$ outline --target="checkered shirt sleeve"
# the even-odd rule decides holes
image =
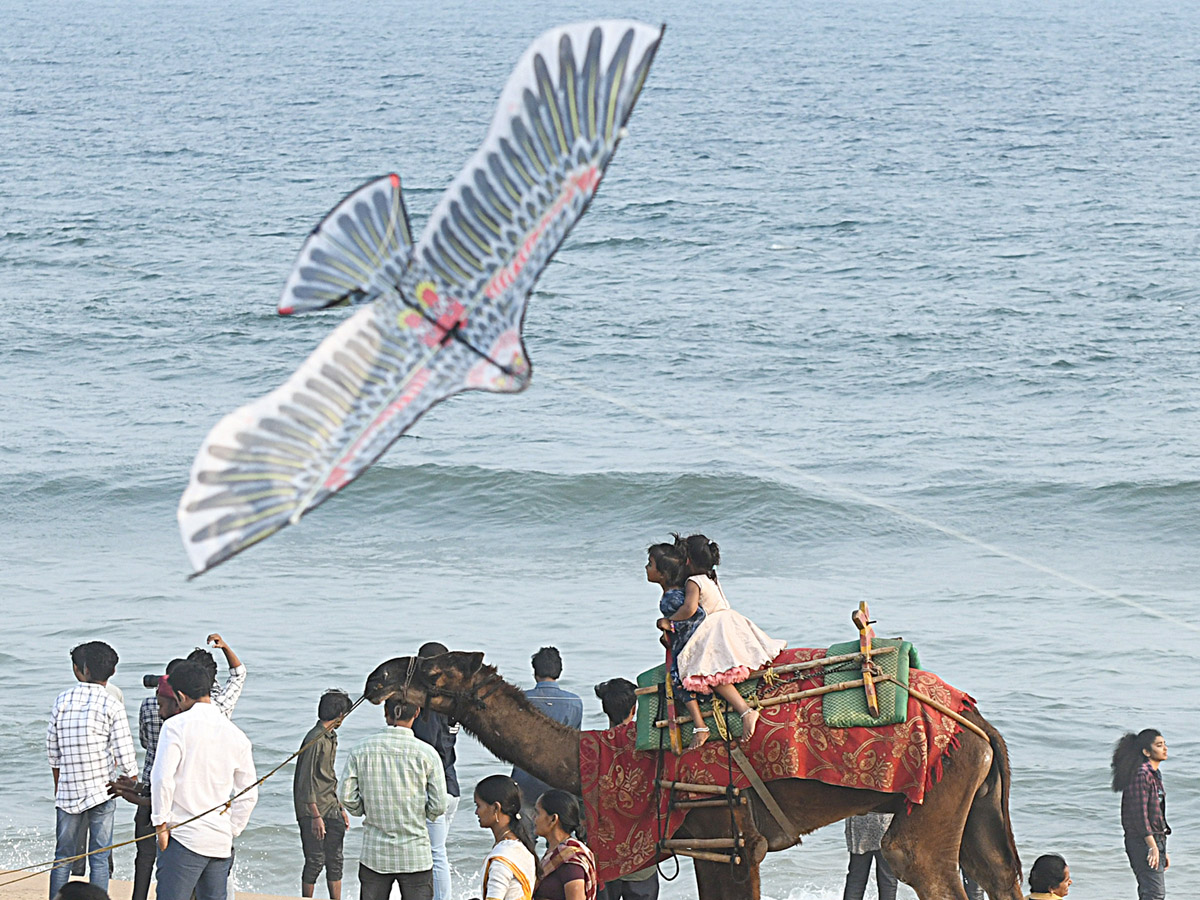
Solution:
[[[143,700],[139,712],[139,739],[141,746],[146,750],[141,780],[148,786],[163,722],[159,713],[157,697],[151,697]]]
[[[60,770],[55,806],[75,815],[108,800],[107,784],[116,772],[134,777],[137,771],[132,738],[124,708],[102,685],[81,684],[60,694],[52,709],[47,735],[47,754],[50,766]]]
[[[224,685],[213,689],[211,696],[212,703],[228,718],[232,718],[233,711],[243,689],[246,679],[246,668],[243,664],[229,670],[229,675]]]

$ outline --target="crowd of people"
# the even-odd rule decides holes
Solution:
[[[55,698],[47,734],[47,753],[55,784],[57,866],[50,873],[50,900],[103,900],[110,880],[113,826],[118,798],[133,804],[137,846],[132,900],[146,900],[156,868],[158,900],[233,900],[234,839],[245,829],[258,796],[250,739],[230,720],[246,680],[246,667],[218,633],[206,641],[225,656],[228,672],[223,684],[210,650],[199,648],[144,681],[156,691],[139,708],[138,737],[146,756],[139,772],[122,695],[111,682],[119,656],[106,642],[90,641],[70,651],[76,684]],[[310,898],[323,871],[330,900],[341,900],[344,842],[351,815],[364,820],[357,876],[362,900],[386,900],[396,884],[403,900],[450,900],[452,883],[445,842],[461,796],[455,766],[458,725],[397,695],[384,702],[385,727],[347,751],[339,778],[337,730],[353,706],[349,694],[333,689],[319,697],[316,722],[303,738],[294,771],[293,798],[303,856],[301,895]],[[582,800],[516,769],[482,779],[472,793],[478,825],[492,834],[493,847],[482,862],[481,900],[654,900],[659,892],[654,865],[600,886],[584,829]],[[1112,788],[1122,794],[1121,821],[1140,900],[1165,899],[1166,843],[1166,795],[1159,767],[1168,755],[1162,734],[1150,729],[1121,737],[1112,758]],[[662,587],[666,642],[682,651],[700,630],[695,627],[678,643],[673,625],[701,614],[715,619],[729,607],[712,571],[719,558],[715,543],[689,552],[681,539],[651,548],[646,577]],[[862,898],[874,862],[880,900],[896,897],[896,882],[880,849],[891,815],[872,813],[846,820],[846,836],[850,859],[843,898]],[[557,648],[543,647],[531,659],[535,684],[525,693],[532,704],[558,721],[579,729],[584,712],[581,698],[557,685],[563,663]],[[707,671],[679,666],[681,651],[670,674],[686,697],[737,683],[737,667],[756,664],[749,657],[717,653]],[[1028,874],[1032,900],[1065,897],[1072,882],[1066,860],[1054,854],[1038,857]],[[634,683],[619,677],[594,687],[611,727],[626,725],[635,718],[636,696]],[[772,642],[741,616],[716,633],[735,633],[751,655],[768,652]],[[87,855],[89,884],[70,881],[73,859]],[[448,652],[440,643],[426,643],[418,653],[427,658]],[[965,875],[964,887],[972,900],[985,896]],[[543,838],[547,850],[537,859],[537,837]]]

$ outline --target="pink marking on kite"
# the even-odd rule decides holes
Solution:
[[[285,307],[278,307],[278,313],[285,316],[290,315],[294,312],[294,307],[290,306]]]
[[[556,201],[525,239],[511,263],[500,270],[489,282],[484,291],[485,295],[490,299],[494,299],[513,284],[520,273],[525,267],[535,247],[550,223],[572,199],[577,191],[585,193],[593,192],[600,179],[600,174],[596,166],[592,166],[577,175],[571,176],[566,182]]]
[[[389,178],[390,182],[393,187],[399,187],[400,183],[399,176],[395,173],[390,173]]]
[[[323,487],[332,491],[338,490],[350,481],[351,477],[346,467],[364,445],[387,423],[411,403],[421,392],[431,377],[431,371],[426,368],[417,373],[412,379],[403,394],[382,410],[350,448],[340,458],[324,481]]]

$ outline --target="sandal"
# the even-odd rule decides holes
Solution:
[[[696,749],[704,745],[710,737],[710,729],[707,727],[694,727],[690,744],[688,749]]]
[[[741,740],[746,741],[752,738],[757,724],[760,717],[760,713],[757,709],[749,708],[739,715],[741,716],[743,733]]]

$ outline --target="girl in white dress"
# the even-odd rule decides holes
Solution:
[[[482,780],[477,786],[474,793],[476,812],[480,827],[491,829],[495,843],[484,864],[482,900],[531,900],[537,872],[533,837],[521,814],[521,794],[518,784],[508,775],[493,775]]]
[[[737,684],[747,679],[751,671],[769,664],[786,645],[786,641],[772,639],[746,617],[731,608],[717,580],[715,569],[720,559],[718,544],[697,533],[684,539],[676,535],[676,543],[683,548],[688,560],[688,576],[685,587],[686,601],[697,599],[706,616],[678,655],[678,668],[684,687],[695,693],[715,693],[727,702],[742,718],[744,741],[752,737],[759,717],[758,711],[750,707],[735,688]]]

